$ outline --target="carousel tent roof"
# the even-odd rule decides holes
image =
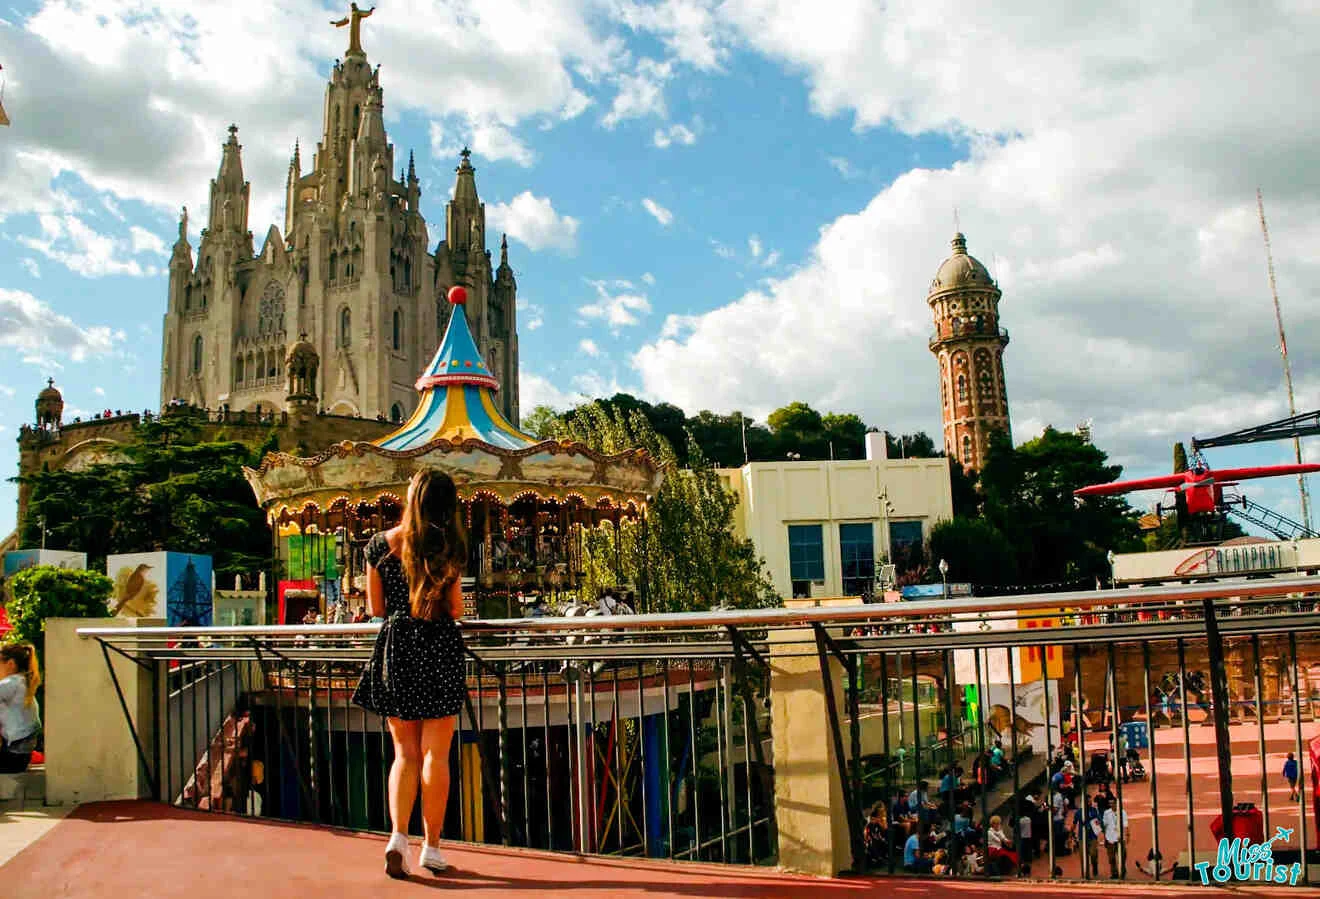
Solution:
[[[473,439],[504,449],[522,449],[543,442],[521,432],[505,419],[494,402],[492,392],[499,389],[499,383],[487,367],[471,335],[463,308],[464,297],[460,287],[450,291],[455,306],[443,338],[430,364],[415,385],[422,397],[411,417],[396,431],[373,442],[380,448],[395,451],[403,451],[421,447],[441,438],[457,443]]]

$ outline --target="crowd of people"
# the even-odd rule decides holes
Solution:
[[[1011,775],[1012,761],[1005,756],[999,741],[975,757],[970,779],[957,762],[941,770],[937,794],[931,795],[929,781],[919,781],[913,789],[894,791],[889,802],[877,802],[870,810],[863,830],[868,868],[890,867],[908,873],[941,876],[1029,876],[1036,860],[1081,854],[1081,876],[1093,880],[1106,876],[1101,863],[1108,862],[1107,876],[1115,880],[1125,875],[1131,838],[1128,812],[1120,810],[1114,789],[1118,780],[1126,782],[1134,765],[1135,750],[1127,750],[1117,770],[1108,753],[1096,753],[1088,770],[1082,775],[1075,744],[1068,744],[1056,751],[1047,768],[1047,790],[1034,790],[1016,802],[1009,802],[1009,817],[996,813],[1003,805],[1002,799],[993,806],[977,801],[1005,776]],[[1138,868],[1151,874],[1161,862],[1151,854]],[[1051,875],[1062,876],[1062,869],[1056,865]]]

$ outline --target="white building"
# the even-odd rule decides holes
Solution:
[[[880,563],[897,563],[901,569],[905,560],[924,545],[935,522],[953,517],[948,461],[944,458],[886,459],[884,433],[868,433],[866,439],[866,460],[757,462],[735,469],[720,469],[720,476],[739,499],[735,528],[739,536],[750,538],[765,560],[775,586],[783,596],[848,596],[870,591]]]

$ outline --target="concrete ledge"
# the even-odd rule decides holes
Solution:
[[[24,772],[13,774],[0,774],[0,801],[13,801],[19,809],[27,806],[44,804],[46,789],[46,775],[44,766],[35,766]]]

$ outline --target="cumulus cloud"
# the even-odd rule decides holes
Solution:
[[[668,227],[673,221],[674,217],[672,212],[652,199],[648,197],[642,200],[642,205],[647,213],[654,217],[659,224],[663,227]]]
[[[697,132],[685,125],[679,123],[666,128],[659,128],[654,131],[653,142],[656,147],[665,149],[675,144],[687,146],[693,145],[697,139]]]
[[[550,248],[569,252],[575,248],[577,234],[580,223],[575,217],[557,214],[549,197],[539,197],[525,190],[508,203],[487,204],[487,218],[493,228],[504,231],[511,237],[521,242],[533,251]]]
[[[39,220],[41,237],[21,236],[17,238],[19,243],[35,251],[85,277],[101,277],[109,275],[152,276],[159,274],[160,268],[141,264],[131,256],[143,252],[155,252],[157,244],[164,251],[160,239],[141,228],[133,226],[127,239],[120,239],[97,232],[75,215],[40,215]]]
[[[597,344],[592,340],[587,337],[579,341],[578,348],[583,354],[592,357],[599,356],[600,350]]]
[[[632,72],[619,74],[616,81],[618,90],[609,111],[602,119],[602,126],[611,130],[624,120],[654,116],[664,117],[668,113],[664,95],[664,86],[675,74],[675,66],[671,61],[661,62],[648,58],[641,58]]]
[[[632,292],[633,286],[627,281],[607,281],[600,280],[588,282],[596,292],[596,300],[579,308],[579,314],[584,321],[602,321],[614,331],[639,324],[642,316],[649,314],[651,310],[650,300],[644,295]]]
[[[544,323],[544,309],[539,305],[519,298],[518,307],[521,320],[519,324],[520,329],[531,331],[539,329]]]
[[[760,258],[763,248],[760,238],[756,235],[751,235],[748,240],[749,251],[753,258]]]
[[[23,360],[32,364],[59,367],[62,361],[81,362],[92,356],[107,355],[126,338],[123,332],[107,326],[83,327],[31,294],[23,291],[0,288],[0,348],[17,351]]]
[[[588,399],[583,394],[575,390],[564,390],[544,376],[531,372],[524,366],[519,374],[519,382],[520,404],[523,409],[529,411],[538,406],[544,405],[556,410],[564,411]]]
[[[822,116],[850,114],[857,128],[892,126],[912,134],[946,132],[968,140],[969,158],[944,170],[914,169],[900,176],[861,209],[827,224],[803,266],[702,315],[672,321],[633,357],[646,393],[692,408],[746,409],[760,415],[792,399],[859,412],[879,427],[940,433],[938,368],[925,343],[933,326],[925,295],[951,237],[950,209],[958,206],[971,251],[990,267],[1004,291],[1001,322],[1012,335],[1005,357],[1016,438],[1024,440],[1046,424],[1068,428],[1092,418],[1094,439],[1121,462],[1148,470],[1166,470],[1169,442],[1283,415],[1281,375],[1254,201],[1256,179],[1264,180],[1284,312],[1294,349],[1320,343],[1320,267],[1310,249],[1320,237],[1320,190],[1308,173],[1320,131],[1320,111],[1307,99],[1320,67],[1312,49],[1320,38],[1320,16],[1303,6],[1218,8],[1192,20],[1176,11],[1126,3],[1101,9],[1068,4],[1025,18],[1005,4],[841,2],[826,22],[811,8],[784,0],[732,0],[721,8],[749,45],[805,74],[814,108]],[[1320,396],[1320,369],[1305,351],[1293,354],[1301,396]]]
[[[656,284],[656,277],[650,272],[645,272],[641,277],[642,281],[649,286]]]
[[[31,277],[39,279],[41,276],[39,265],[34,259],[29,257],[22,260],[22,265]]]
[[[510,160],[525,168],[535,163],[535,153],[514,134],[510,127],[493,118],[460,120],[447,126],[436,120],[429,123],[429,137],[432,156],[437,159],[446,159],[456,157],[464,146],[468,146],[479,158],[495,161]]]

